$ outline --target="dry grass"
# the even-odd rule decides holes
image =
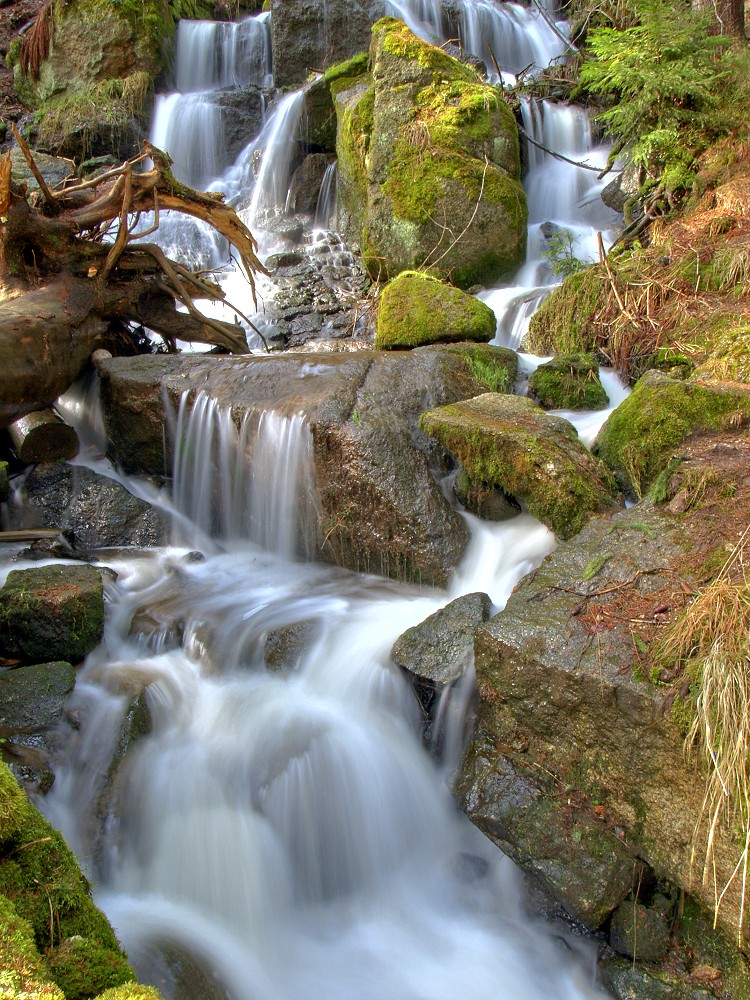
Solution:
[[[690,664],[696,672],[698,691],[693,722],[684,743],[687,755],[701,754],[708,768],[703,806],[694,831],[693,858],[703,857],[702,879],[704,884],[713,882],[716,920],[730,886],[740,880],[739,909],[737,915],[738,937],[741,944],[746,901],[750,845],[750,589],[745,572],[744,553],[750,541],[749,527],[716,579],[704,589],[670,630],[659,650],[664,657]],[[730,877],[724,884],[717,878],[714,848],[717,832],[721,828],[737,836],[741,849]]]
[[[37,15],[31,27],[24,35],[20,53],[20,64],[22,73],[34,81],[39,81],[41,63],[46,60],[50,52],[52,28],[52,13],[53,0],[49,0],[41,9]]]

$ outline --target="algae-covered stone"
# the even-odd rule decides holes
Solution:
[[[496,333],[496,316],[486,304],[455,287],[448,285],[429,275],[416,272],[404,272],[390,282],[382,292],[377,322],[375,341],[376,349],[404,349],[432,343],[466,341],[488,342]]]
[[[713,991],[707,990],[686,981],[671,971],[634,966],[633,962],[621,959],[601,963],[598,969],[598,977],[600,982],[616,1000],[712,1000],[716,995]]]
[[[566,354],[557,356],[537,368],[529,378],[529,390],[544,409],[587,410],[597,410],[607,407],[609,400],[599,378],[599,366],[591,354]]]
[[[20,730],[29,731],[49,728],[61,715],[65,699],[75,685],[75,671],[69,662],[58,661],[16,668],[0,674],[0,726],[7,730]]]
[[[646,373],[638,382],[630,395],[609,417],[597,436],[592,449],[612,470],[619,485],[631,497],[641,496],[654,481],[680,443],[693,433],[719,430],[744,423],[750,416],[750,392],[731,388],[716,389],[690,382],[672,379],[656,370]]]
[[[87,1000],[101,990],[133,982],[135,978],[134,973],[121,953],[89,939],[77,936],[63,941],[60,945],[47,951],[47,961],[55,982],[63,989],[66,1000]]]
[[[539,355],[588,352],[594,349],[600,332],[595,323],[597,311],[601,308],[609,287],[604,267],[593,266],[585,268],[569,277],[547,297],[531,319],[524,343],[525,349]]]
[[[30,663],[48,662],[51,657],[77,664],[102,640],[104,621],[103,586],[100,572],[90,566],[58,564],[12,571],[0,593],[0,651],[6,658],[17,658]]]
[[[11,902],[0,894],[0,990],[2,997],[12,1000],[67,1000],[62,991],[52,982],[49,970],[34,941],[33,931],[29,923],[18,915]]]
[[[458,501],[469,511],[484,520],[503,521],[516,516],[521,510],[519,503],[499,488],[480,483],[474,483],[465,470],[460,467],[453,482],[453,492]]]
[[[614,508],[614,484],[606,469],[595,460],[579,440],[574,428],[564,419],[548,415],[530,399],[489,393],[422,414],[421,426],[457,457],[473,481],[499,487],[525,504],[529,511],[562,538],[570,538],[580,530],[593,513]]]
[[[26,819],[29,808],[27,797],[18,784],[7,765],[0,759],[0,844],[8,840],[15,835]]]
[[[348,237],[362,241],[365,260],[372,277],[382,279],[416,267],[435,265],[458,287],[490,282],[508,273],[524,259],[527,209],[520,178],[517,125],[501,91],[484,83],[475,70],[416,37],[402,22],[386,17],[372,28],[370,87],[363,81],[356,90],[337,94],[337,150],[343,183],[344,223]]]

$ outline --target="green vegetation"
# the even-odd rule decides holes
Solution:
[[[596,349],[602,332],[596,321],[597,312],[607,291],[606,278],[602,268],[595,266],[586,268],[572,275],[546,299],[532,317],[526,341],[527,350],[541,355],[586,353]]]
[[[741,392],[719,391],[692,383],[674,380],[656,370],[648,373],[638,382],[630,396],[610,415],[595,441],[593,450],[612,470],[618,483],[629,497],[642,497],[672,457],[673,449],[692,433],[726,428],[750,415],[750,395]]]
[[[48,953],[47,960],[53,979],[64,992],[65,1000],[87,1000],[104,989],[133,982],[134,974],[124,957],[118,952],[97,942],[82,938],[70,938]]]
[[[625,150],[633,163],[642,168],[646,178],[643,193],[648,194],[653,206],[662,198],[666,207],[673,207],[675,194],[689,190],[695,179],[696,158],[710,143],[741,121],[744,113],[743,59],[729,51],[729,38],[709,33],[711,17],[693,12],[678,0],[638,0],[636,21],[617,27],[598,27],[587,34],[587,58],[580,69],[580,88],[592,94],[614,95],[615,103],[598,116],[615,142],[615,153]]]

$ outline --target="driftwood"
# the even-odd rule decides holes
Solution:
[[[146,143],[141,155],[92,180],[50,188],[39,171],[32,154],[14,127],[15,137],[40,187],[32,195],[12,183],[9,156],[0,158],[0,358],[0,428],[8,425],[24,414],[47,407],[82,373],[95,349],[105,346],[112,324],[145,326],[159,333],[171,350],[176,339],[205,342],[235,353],[248,352],[243,326],[206,317],[195,305],[196,300],[224,301],[224,293],[217,283],[166,258],[158,245],[140,241],[157,229],[160,211],[177,211],[208,223],[230,242],[247,279],[255,304],[254,274],[263,272],[254,238],[220,194],[199,193],[177,182],[169,170],[171,162],[165,154]],[[147,230],[140,224],[143,213],[154,213],[155,223]],[[154,165],[148,170],[142,169],[148,156]],[[188,312],[177,312],[178,304]],[[109,234],[116,228],[114,242]]]

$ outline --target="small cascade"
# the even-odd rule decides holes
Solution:
[[[256,174],[249,206],[240,214],[251,228],[262,223],[265,217],[284,208],[289,187],[294,144],[304,104],[304,89],[290,93],[282,98],[260,135],[243,157],[244,166],[240,172],[240,185],[247,185],[250,171],[255,171],[256,151],[260,154],[260,168]]]
[[[298,557],[310,558],[315,550],[317,512],[312,459],[312,438],[308,425],[301,415],[284,416],[272,410],[247,414],[237,428],[230,412],[205,393],[199,393],[192,404],[187,393],[181,399],[176,423],[175,440],[174,498],[176,508],[204,533],[224,541],[250,540],[264,550],[286,559]]]
[[[336,160],[327,166],[321,186],[315,213],[313,226],[314,230],[336,230],[337,226],[338,165]]]
[[[206,189],[221,172],[225,165],[223,156],[224,132],[221,109],[211,98],[211,93],[174,93],[159,96],[156,101],[150,141],[159,149],[167,150],[174,162],[173,171],[178,180],[200,190]]]

